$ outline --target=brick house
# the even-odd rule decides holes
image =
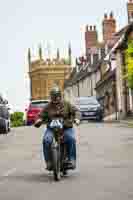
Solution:
[[[127,66],[125,58],[125,52],[128,45],[128,39],[133,40],[133,22],[132,24],[133,15],[130,14],[133,13],[133,1],[129,1],[127,5],[127,8],[131,8],[128,11],[129,20],[129,24],[118,32],[114,34],[112,38],[108,43],[108,45],[111,41],[112,47],[100,66],[101,75],[101,79],[100,80],[96,85],[96,89],[97,97],[101,99],[101,101],[104,106],[104,110],[105,120],[118,119],[122,119],[126,117],[132,113],[133,111],[133,95],[131,90],[128,86],[128,81],[124,78],[127,70]]]

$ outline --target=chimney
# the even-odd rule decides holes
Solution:
[[[108,18],[108,15],[106,13],[104,14],[103,27],[103,39],[105,43],[112,38],[112,36],[116,31],[116,21],[114,17],[113,12],[111,12]]]
[[[86,26],[85,38],[85,42],[86,54],[87,57],[88,53],[88,49],[93,48],[91,47],[96,47],[98,42],[98,34],[96,28],[96,26],[89,26],[91,27]]]
[[[29,69],[29,73],[31,70],[31,51],[29,47],[28,52],[28,61]]]
[[[133,22],[133,0],[128,0],[127,5],[128,19],[128,23],[129,23]]]

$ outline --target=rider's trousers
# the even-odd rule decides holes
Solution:
[[[68,154],[68,158],[71,162],[71,160],[76,160],[76,144],[75,133],[75,129],[73,128],[67,128],[69,129],[65,129],[64,132],[64,141],[67,146]],[[53,139],[53,134],[51,129],[47,128],[44,134],[43,139],[43,150],[44,158],[46,162],[50,160],[49,155],[49,149]]]

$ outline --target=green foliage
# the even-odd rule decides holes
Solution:
[[[129,88],[133,89],[133,40],[129,40],[128,43],[128,47],[125,52],[125,56],[127,68],[127,73],[126,78],[127,76],[128,84]]]
[[[23,120],[24,113],[22,112],[13,112],[15,113],[11,114],[11,125],[12,127],[16,127],[23,126],[24,123]]]

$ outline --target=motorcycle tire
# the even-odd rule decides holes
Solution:
[[[63,169],[63,173],[62,171],[63,176],[66,176],[68,173],[66,169]]]
[[[56,148],[52,148],[52,159],[53,171],[54,179],[55,181],[59,181],[61,176],[60,173],[60,159],[59,150]]]

